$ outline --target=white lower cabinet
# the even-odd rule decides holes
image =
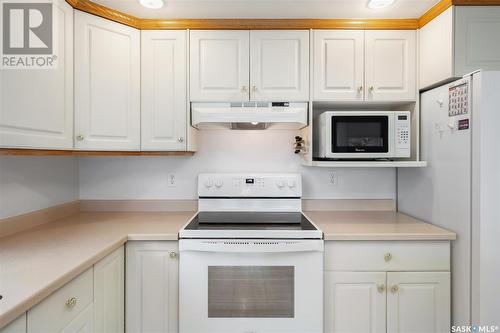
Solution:
[[[27,333],[62,332],[87,332],[80,329],[86,327],[93,328],[93,315],[81,315],[85,312],[92,311],[87,309],[92,308],[93,300],[93,267],[86,271],[49,296],[41,302],[29,310],[27,316]]]
[[[59,333],[94,333],[94,320],[93,322],[94,308],[92,304],[91,304],[80,313],[66,326]]]
[[[361,333],[366,332],[377,333],[381,332],[396,333],[444,333],[450,331],[450,268],[449,241],[416,242],[386,241],[356,241],[336,242],[325,242],[325,333]],[[431,255],[425,251],[426,247],[433,250]]]
[[[27,332],[26,319],[26,313],[24,313],[17,318],[6,326],[0,329],[0,333],[25,333]]]
[[[125,266],[124,247],[122,246],[94,265],[94,328],[93,332],[100,333],[124,333],[124,274]]]
[[[387,284],[388,288],[387,301],[387,332],[390,333],[402,332],[407,333],[417,333],[424,332],[429,333],[446,332],[450,331],[450,272],[389,272],[387,275]]]
[[[178,241],[129,241],[126,246],[126,333],[174,333],[178,331]]]
[[[386,272],[326,272],[326,280],[325,293],[326,291],[325,326],[325,332],[354,332],[352,333],[362,332],[381,333],[386,331],[386,295],[385,290],[386,276]]]

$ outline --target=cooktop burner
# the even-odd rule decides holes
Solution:
[[[185,227],[185,230],[298,230],[317,230],[301,212],[199,212],[195,218]]]

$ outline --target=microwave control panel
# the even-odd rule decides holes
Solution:
[[[404,112],[395,114],[396,144],[395,151],[397,157],[410,157],[410,112]]]

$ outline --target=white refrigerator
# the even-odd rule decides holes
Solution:
[[[420,100],[421,123],[420,134],[421,159],[428,162],[428,167],[412,169],[400,168],[398,172],[398,210],[402,212],[453,231],[457,233],[457,240],[452,243],[452,325],[487,325],[500,326],[500,72],[478,71],[452,82],[421,93]]]

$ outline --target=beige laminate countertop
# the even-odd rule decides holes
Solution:
[[[143,213],[128,213],[82,213],[39,226],[30,230],[0,239],[0,293],[3,297],[0,301],[0,328],[20,315],[116,249],[123,245],[128,240],[177,240],[179,231],[195,213],[191,212]]]
[[[323,231],[325,240],[452,240],[456,239],[456,234],[431,224],[420,221],[407,215],[392,211],[309,211],[304,213],[317,227]]]
[[[129,240],[177,240],[179,230],[194,216],[195,212],[171,212],[157,213],[149,212],[91,213],[82,212],[78,214],[0,239],[0,294],[4,297],[0,301],[0,328],[23,313]],[[392,211],[310,211],[304,213],[323,231],[325,240],[455,240],[455,234],[451,232]]]

